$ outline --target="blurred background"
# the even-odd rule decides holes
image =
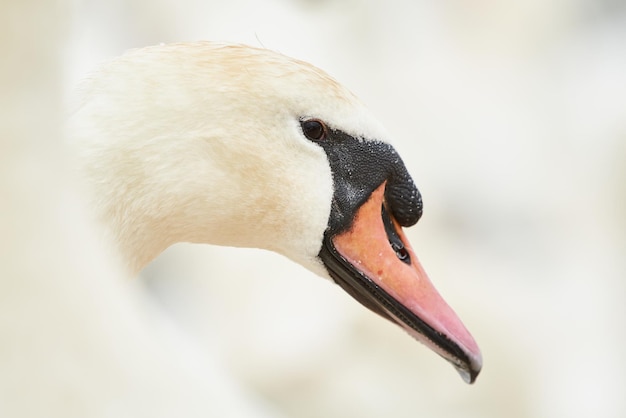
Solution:
[[[99,63],[133,48],[165,42],[203,39],[244,43],[269,48],[310,62],[327,71],[361,98],[385,125],[424,197],[425,214],[407,233],[435,285],[471,331],[482,350],[485,367],[474,386],[466,386],[449,365],[394,326],[366,310],[337,287],[272,252],[179,244],[169,249],[142,272],[138,288],[199,351],[211,357],[240,388],[274,416],[295,417],[623,417],[626,412],[626,1],[614,0],[499,1],[495,0],[395,1],[345,0],[234,0],[227,2],[192,0],[87,0],[27,7],[22,14],[4,13],[11,27],[33,36],[8,39],[7,48],[43,44],[45,62],[56,68],[63,84],[52,92],[62,98]],[[61,140],[50,142],[37,131],[30,132],[47,153],[36,147],[20,148],[21,155],[38,152],[39,162],[58,157]],[[46,205],[35,205],[31,217],[47,222]],[[5,72],[5,85],[21,91],[11,72]],[[15,210],[4,218],[7,225],[27,215]],[[17,182],[5,166],[5,192]],[[16,312],[5,303],[0,310],[7,320]],[[13,246],[10,228],[4,237],[6,246]],[[32,251],[26,237],[22,252]],[[19,262],[5,272],[21,271]],[[5,98],[3,107],[17,108]],[[21,60],[22,70],[34,64]],[[21,27],[33,16],[32,26]],[[20,61],[20,52],[8,56]]]

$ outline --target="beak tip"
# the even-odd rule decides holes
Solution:
[[[473,384],[480,373],[482,369],[482,357],[480,353],[478,353],[478,357],[470,358],[469,362],[460,364],[453,364],[453,365],[465,383],[469,384]]]

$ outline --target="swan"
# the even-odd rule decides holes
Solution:
[[[277,252],[324,278],[331,279],[364,306],[396,324],[452,364],[468,384],[474,382],[482,367],[481,352],[472,336],[433,286],[401,228],[415,225],[422,213],[422,197],[383,127],[351,92],[317,67],[270,50],[234,44],[197,42],[167,44],[132,50],[102,66],[79,86],[79,98],[69,120],[69,137],[77,152],[80,172],[95,216],[104,227],[129,273],[136,274],[166,248],[178,242],[205,243],[226,246],[260,248]]]

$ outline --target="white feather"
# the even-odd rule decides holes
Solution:
[[[131,270],[137,272],[164,249],[176,242],[199,242],[230,246],[258,247],[280,253],[321,275],[326,274],[316,258],[328,220],[333,190],[330,167],[322,148],[308,141],[301,132],[299,121],[307,117],[320,118],[333,127],[363,138],[381,140],[386,135],[362,104],[347,90],[322,71],[310,65],[264,49],[202,42],[196,43],[163,45],[132,51],[104,66],[81,86],[81,98],[71,118],[71,138],[79,152],[79,159],[99,217],[109,228]]]

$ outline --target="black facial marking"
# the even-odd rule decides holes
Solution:
[[[344,231],[350,227],[357,210],[369,197],[376,188],[386,181],[385,200],[388,209],[401,226],[411,226],[418,221],[422,213],[422,202],[420,194],[400,157],[392,146],[386,143],[353,137],[341,131],[328,129],[325,141],[316,142],[326,152],[334,179],[334,193],[327,233],[333,235]]]

